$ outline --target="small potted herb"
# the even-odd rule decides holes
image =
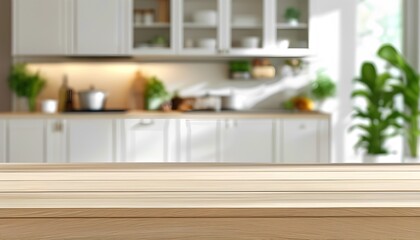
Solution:
[[[41,77],[39,72],[35,73],[31,73],[28,69],[26,64],[17,64],[12,67],[11,73],[9,77],[9,85],[11,89],[16,95],[18,98],[22,98],[26,101],[30,111],[32,112],[36,112],[36,100],[41,91],[43,90],[46,84],[46,80],[42,77]]]
[[[287,22],[292,26],[297,26],[299,25],[299,21],[300,19],[301,13],[299,9],[292,7],[290,7],[286,9],[285,14],[284,16]]]
[[[317,75],[317,79],[313,81],[311,85],[311,92],[312,98],[318,102],[318,108],[322,108],[323,105],[326,100],[335,96],[336,94],[336,85],[334,81],[324,72],[323,71],[319,71]]]
[[[147,81],[145,97],[146,97],[146,109],[149,110],[159,110],[164,103],[170,100],[170,95],[166,89],[162,81],[156,77],[152,77]]]
[[[233,79],[247,79],[251,78],[251,62],[246,60],[242,60],[244,61],[231,61],[229,65],[230,69],[229,68],[230,73],[230,77]]]

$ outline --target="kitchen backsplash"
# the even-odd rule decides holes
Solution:
[[[63,75],[67,74],[69,78],[69,84],[76,91],[88,89],[92,85],[99,89],[107,91],[109,94],[107,108],[119,109],[124,108],[129,108],[131,87],[137,71],[139,71],[147,77],[156,76],[163,81],[171,92],[180,90],[181,95],[188,96],[198,96],[207,94],[226,95],[233,91],[238,94],[243,94],[247,100],[250,107],[257,109],[268,109],[279,108],[284,100],[294,95],[303,89],[309,81],[308,75],[304,75],[292,78],[272,80],[248,80],[240,81],[228,79],[228,64],[219,62],[209,63],[156,63],[38,63],[28,64],[33,71],[39,71],[47,80],[47,87],[42,93],[39,99],[56,99],[58,96],[58,90],[62,82]],[[279,64],[274,64],[279,68]]]

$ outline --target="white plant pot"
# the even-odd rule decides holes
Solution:
[[[416,157],[406,156],[404,158],[404,163],[410,163],[419,164],[420,162],[420,158],[418,157],[414,158]]]
[[[295,27],[299,26],[299,20],[297,19],[289,19],[287,20],[289,25]]]
[[[374,155],[367,154],[363,156],[363,163],[372,164],[376,164],[381,163],[379,164],[401,163],[401,159],[398,156],[390,154]]]

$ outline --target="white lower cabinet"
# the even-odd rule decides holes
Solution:
[[[324,163],[329,163],[329,121],[321,120],[313,120],[291,119],[289,120],[283,120],[281,131],[281,137],[282,145],[280,150],[280,154],[283,163],[293,164]]]
[[[144,119],[124,120],[124,139],[125,143],[124,150],[124,161],[129,162],[177,162],[176,127],[177,120],[166,120]]]
[[[46,163],[65,163],[67,160],[67,134],[66,121],[59,119],[46,120]]]
[[[23,163],[73,163],[140,162],[144,163],[165,162],[214,163],[284,163],[289,164],[330,163],[330,121],[319,119],[229,119],[225,120],[209,119],[122,119],[118,120],[106,119],[73,119],[52,119],[42,120],[24,119],[0,120],[0,162]]]
[[[116,122],[113,120],[93,119],[85,120],[72,120],[67,120],[67,140],[68,162],[72,163],[109,162],[114,162],[118,158],[117,153],[118,137],[116,133]]]
[[[217,120],[208,120],[191,119],[187,120],[182,120],[180,129],[181,135],[181,162],[193,162],[204,163],[221,162],[221,141],[220,137],[221,121]]]
[[[274,120],[240,120],[233,119],[224,121],[222,140],[222,162],[231,163],[274,163],[275,139]]]
[[[0,120],[0,163],[8,162],[7,161],[7,127],[6,129],[7,122],[3,120]]]
[[[12,163],[41,163],[45,162],[46,145],[45,138],[45,121],[41,120],[11,120],[8,124],[8,149],[7,147],[8,155],[8,161]]]

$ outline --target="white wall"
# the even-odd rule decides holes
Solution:
[[[352,102],[350,98],[353,87],[352,81],[355,76],[355,67],[356,57],[355,53],[356,45],[356,8],[358,0],[341,0],[337,1],[327,0],[312,0],[312,14],[313,19],[310,26],[312,39],[310,39],[311,45],[318,54],[318,58],[311,68],[314,70],[321,68],[326,68],[331,76],[338,81],[338,97],[336,101],[330,104],[329,110],[333,115],[333,160],[337,162],[348,162],[355,158],[353,147],[354,143],[347,131],[351,123]]]
[[[156,76],[165,82],[166,85],[171,92],[181,89],[183,95],[194,96],[210,93],[222,95],[227,95],[232,89],[241,94],[245,94],[251,108],[268,109],[280,108],[282,102],[293,95],[301,89],[305,87],[309,81],[307,75],[299,78],[287,79],[272,81],[233,81],[228,79],[228,66],[227,62],[193,63],[122,63],[108,63],[104,62],[100,63],[84,63],[45,63],[29,64],[30,68],[34,71],[40,71],[43,76],[48,80],[47,87],[42,93],[39,99],[56,99],[58,94],[58,90],[61,84],[63,75],[68,74],[70,81],[70,86],[76,91],[88,89],[92,85],[110,93],[108,104],[107,108],[125,108],[129,107],[131,86],[136,72],[140,71],[147,77]],[[279,66],[280,62],[274,65]]]

